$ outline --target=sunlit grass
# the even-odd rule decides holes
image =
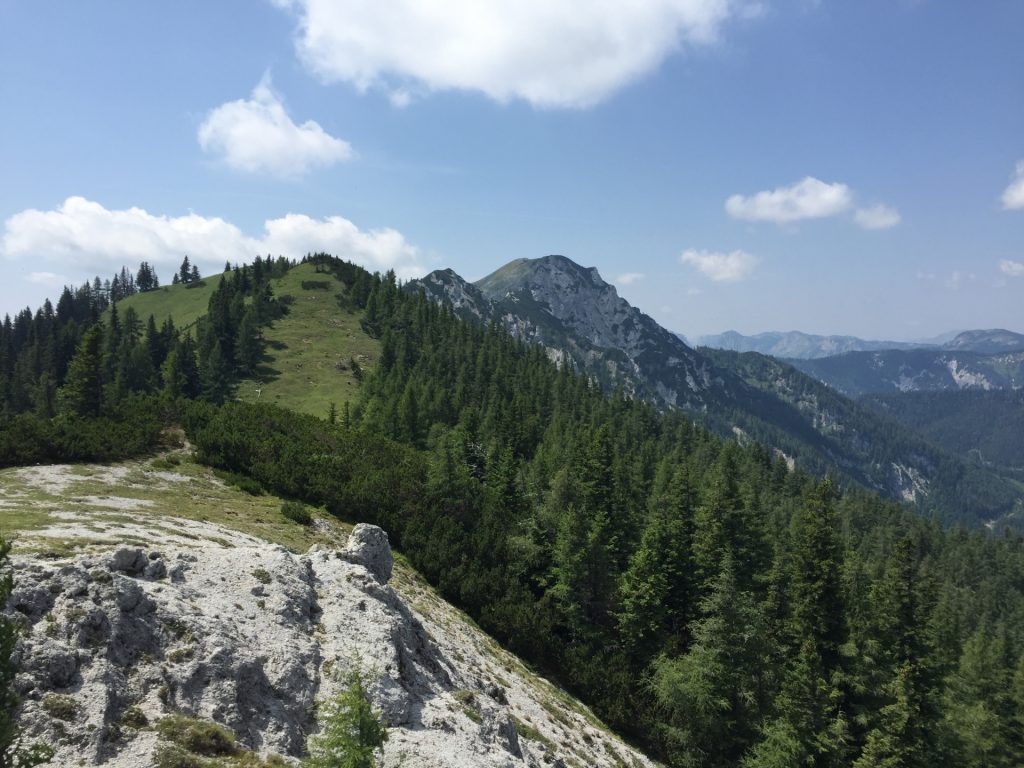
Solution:
[[[359,384],[350,366],[351,358],[368,373],[373,368],[379,357],[379,343],[365,334],[359,322],[362,313],[345,303],[344,307],[338,303],[345,287],[330,274],[316,273],[314,265],[298,265],[281,279],[273,281],[272,286],[276,297],[291,297],[288,314],[262,331],[268,345],[262,375],[241,382],[236,391],[236,398],[247,403],[258,400],[325,418],[334,402],[340,420],[346,400],[354,403]],[[326,289],[302,287],[303,281],[328,285]]]
[[[47,487],[31,473],[55,473],[53,468],[13,468],[0,471],[0,534],[14,541],[15,550],[71,554],[98,543],[124,542],[117,529],[139,524],[188,538],[175,525],[174,518],[210,523],[288,547],[290,551],[303,552],[316,543],[332,546],[344,541],[350,527],[325,513],[312,510],[319,523],[310,527],[286,519],[281,513],[281,499],[270,495],[254,496],[220,480],[210,469],[192,463],[184,453],[170,454],[175,463],[168,468],[166,456],[105,467],[97,465],[74,466],[59,471],[63,488]],[[39,532],[68,523],[88,529],[89,536],[40,536]]]

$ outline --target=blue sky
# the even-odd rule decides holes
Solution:
[[[514,258],[560,253],[599,270],[627,299],[671,329],[694,335],[734,328],[746,333],[788,329],[903,339],[980,326],[1024,330],[1024,7],[1018,0],[964,3],[960,0],[653,0],[604,4],[556,0],[416,2],[412,0],[223,0],[216,2],[137,3],[0,0],[0,315],[57,295],[61,286],[149,261],[166,281],[186,253],[207,272],[267,251],[292,256],[323,248],[377,270],[393,267],[406,278],[448,265],[467,278],[479,278]]]

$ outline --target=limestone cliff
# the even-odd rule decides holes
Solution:
[[[357,525],[343,546],[319,544],[301,553],[213,522],[153,515],[140,499],[105,495],[88,498],[112,508],[141,510],[131,519],[115,525],[112,510],[104,518],[65,512],[23,540],[59,542],[65,551],[30,553],[25,546],[13,559],[16,587],[7,609],[20,617],[26,631],[16,653],[21,669],[16,682],[22,698],[20,721],[30,738],[49,742],[57,751],[53,765],[153,766],[166,737],[156,725],[174,713],[228,727],[241,747],[251,751],[250,762],[203,762],[199,765],[297,765],[308,734],[317,731],[317,705],[339,692],[346,671],[355,665],[366,674],[373,705],[381,711],[389,731],[382,766],[648,766],[652,763],[605,730],[585,707],[531,672],[434,593],[407,566],[395,565],[385,532],[373,526]],[[40,477],[73,485],[76,475],[69,467],[4,473],[1,481]],[[33,503],[26,494],[0,495],[0,512],[13,513]]]

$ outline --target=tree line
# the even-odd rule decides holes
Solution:
[[[97,324],[92,345],[81,340],[58,391],[55,417],[31,416],[33,423],[104,419],[136,398],[170,407],[153,418],[181,421],[204,463],[248,476],[276,494],[322,506],[342,519],[378,523],[422,574],[502,642],[580,696],[612,725],[673,766],[1010,766],[1024,763],[1024,546],[1020,536],[942,527],[876,495],[792,469],[765,447],[721,439],[678,412],[661,412],[552,362],[542,349],[513,340],[500,326],[477,326],[400,285],[393,274],[377,275],[319,253],[306,259],[337,278],[341,299],[362,309],[364,328],[381,341],[380,361],[361,386],[359,401],[341,420],[318,419],[265,405],[230,402],[230,382],[246,369],[241,321],[265,289],[252,268],[225,276],[196,335],[194,386],[175,385],[166,357],[152,378],[118,374],[127,311],[119,315],[120,338],[113,344],[111,323]],[[135,343],[149,354],[151,341],[141,330]],[[211,377],[210,360],[219,358],[225,374]]]

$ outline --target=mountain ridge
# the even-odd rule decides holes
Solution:
[[[946,455],[909,430],[881,414],[857,406],[787,363],[753,353],[725,353],[703,348],[694,349],[617,295],[615,288],[601,279],[597,269],[583,267],[562,255],[517,260],[472,284],[450,270],[435,272],[406,286],[407,291],[423,290],[434,301],[450,303],[459,316],[484,323],[499,322],[516,338],[543,345],[552,359],[567,360],[608,389],[621,387],[628,395],[648,399],[662,407],[683,408],[724,436],[758,440],[821,474],[834,467],[854,481],[892,497],[921,503],[947,481],[944,476],[975,472],[967,467],[951,470],[959,460]],[[1014,493],[1007,487],[999,504],[988,513],[997,518],[1014,508]],[[898,440],[884,436],[892,432],[902,434]]]
[[[17,501],[18,526],[13,565],[15,584],[9,607],[26,625],[18,651],[23,661],[16,682],[24,697],[18,718],[28,740],[43,740],[56,749],[53,765],[74,765],[85,760],[118,768],[162,766],[161,753],[179,755],[178,765],[243,765],[255,768],[298,764],[307,733],[316,730],[316,703],[338,695],[347,670],[361,669],[373,705],[389,728],[380,766],[418,765],[442,768],[542,768],[557,760],[569,764],[654,766],[645,756],[610,734],[589,710],[529,670],[423,582],[401,557],[394,561],[385,531],[370,525],[345,526],[317,513],[310,527],[280,518],[270,527],[261,512],[275,503],[230,489],[180,451],[152,459],[107,466],[54,465],[2,470],[3,488]],[[170,717],[196,728],[226,727],[236,757],[210,762],[173,741],[159,724]],[[229,505],[235,513],[205,521],[204,504]],[[264,526],[273,539],[289,541],[288,547],[262,537],[252,527]],[[64,510],[58,517],[46,511],[54,504]],[[189,487],[184,506],[180,486]]]
[[[1024,335],[1004,329],[981,329],[956,332],[940,336],[941,341],[901,341],[869,340],[847,335],[818,335],[795,330],[786,332],[772,331],[749,335],[744,335],[732,330],[723,333],[700,336],[694,340],[696,345],[741,352],[751,351],[785,359],[800,360],[818,359],[854,352],[867,352],[893,350],[929,349],[993,354],[1024,350]]]

